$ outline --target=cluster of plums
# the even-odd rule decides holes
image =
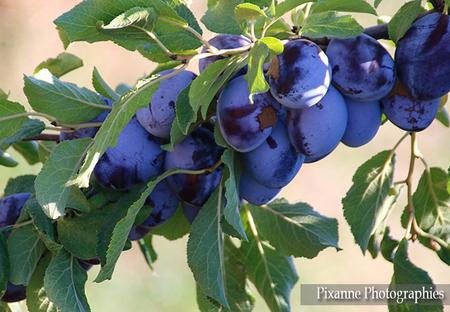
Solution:
[[[331,39],[325,52],[313,42],[305,39],[294,39],[285,44],[283,52],[273,58],[266,75],[270,88],[268,92],[254,95],[250,104],[248,84],[245,79],[246,67],[236,74],[217,95],[216,115],[213,119],[225,140],[242,158],[244,166],[239,183],[239,196],[253,205],[263,205],[273,200],[296,175],[303,163],[315,162],[328,155],[341,143],[351,147],[361,146],[371,141],[378,131],[383,113],[393,124],[407,131],[420,131],[429,126],[438,112],[441,98],[450,91],[450,67],[441,61],[450,59],[450,41],[449,16],[433,12],[415,22],[398,43],[394,59],[378,41],[364,34],[348,39]],[[129,235],[130,240],[140,239],[169,220],[180,205],[188,221],[192,222],[222,178],[222,166],[219,162],[224,149],[216,143],[210,122],[199,126],[170,152],[162,150],[161,145],[169,139],[172,124],[176,116],[175,104],[179,93],[196,78],[196,74],[186,70],[173,76],[174,70],[167,70],[158,74],[172,76],[163,80],[146,108],[139,109],[120,134],[116,145],[108,148],[97,164],[93,172],[95,179],[103,189],[126,191],[173,167],[189,170],[199,170],[215,167],[215,171],[199,174],[176,174],[168,177],[157,184],[145,204],[153,208],[146,220],[133,228]],[[0,228],[16,223],[26,201],[32,194],[22,193],[3,198],[0,202]],[[209,41],[217,49],[231,49],[250,45],[251,41],[243,36],[220,34]],[[25,286],[8,283],[7,291],[0,300],[8,302],[22,300],[25,296]],[[59,135],[61,141],[95,136],[99,128],[86,128]],[[210,56],[199,60],[199,71],[203,72],[209,64],[226,56]],[[87,270],[93,264],[99,264],[98,258],[79,262]],[[102,122],[107,116],[106,112],[91,121]],[[110,99],[103,98],[107,105],[114,105]]]

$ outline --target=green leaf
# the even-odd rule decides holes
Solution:
[[[77,259],[64,249],[62,249],[50,263],[45,273],[44,282],[44,287],[50,300],[57,306],[60,311],[83,312],[88,312],[90,309],[85,293],[84,286],[87,280],[87,273],[79,266]]]
[[[79,217],[71,218],[59,219],[57,225],[58,236],[61,242],[68,251],[76,257],[82,259],[87,260],[92,259],[97,257],[97,251],[98,233],[102,223],[103,223],[105,218],[101,218],[101,214],[91,214]]]
[[[228,34],[241,35],[246,26],[246,22],[244,19],[240,18],[235,15],[235,9],[238,5],[243,3],[243,0],[218,0],[217,3],[212,6],[211,5],[201,19],[201,21],[205,26],[209,30],[214,33],[223,33]]]
[[[409,259],[407,251],[408,245],[408,241],[404,238],[400,243],[393,260],[394,267],[394,271],[389,289],[392,290],[401,290],[403,285],[408,285],[406,289],[411,289],[412,285],[417,285],[419,290],[424,286],[428,289],[431,287],[435,289],[433,282],[426,271],[423,270],[414,265]],[[415,304],[414,300],[404,300],[409,303],[404,302],[403,304],[395,304],[396,300],[388,300],[389,306],[389,311],[435,311],[443,311],[443,308],[441,299],[437,299],[432,301],[426,300],[427,304],[434,302],[437,305],[431,306],[425,310],[423,305],[421,304],[422,300],[417,301],[420,304]]]
[[[344,1],[338,0],[327,0],[314,4],[311,10],[311,14],[330,11],[347,12],[367,13],[370,14],[377,15],[376,11],[370,4],[363,0],[348,0]]]
[[[249,53],[248,62],[248,70],[245,79],[248,83],[248,88],[250,92],[250,98],[251,100],[254,94],[267,92],[270,88],[264,76],[263,67],[265,60],[269,53],[269,49],[267,45],[259,39]]]
[[[25,122],[21,126],[14,134],[6,138],[0,139],[0,145],[5,144],[11,145],[24,139],[32,137],[41,133],[45,130],[46,126],[41,120],[35,119],[26,118]]]
[[[2,117],[10,117],[19,114],[25,113],[24,107],[20,104],[16,102],[12,102],[7,100],[3,98],[0,98],[0,139],[12,136],[19,130],[26,120],[26,116],[15,118],[17,117],[12,117],[12,119],[5,119]]]
[[[45,250],[45,245],[38,235],[33,230],[34,226],[30,224],[13,230],[7,241],[8,245],[8,251],[10,263],[10,273],[9,280],[13,283],[18,285],[21,284],[27,284],[41,256]]]
[[[299,6],[302,4],[310,2],[315,2],[318,0],[286,0],[282,2],[281,2],[275,7],[276,11],[274,18],[278,19],[290,11]]]
[[[13,148],[24,157],[28,164],[33,165],[39,162],[40,162],[39,153],[38,154],[39,148],[38,143],[35,141],[20,141],[22,142],[18,142],[14,143]]]
[[[153,8],[134,7],[121,14],[116,17],[106,25],[99,26],[104,30],[115,30],[138,26],[143,28],[149,31],[152,31],[158,18],[158,16]]]
[[[449,113],[446,107],[442,107],[441,110],[439,110],[436,116],[436,119],[440,122],[446,127],[450,127],[450,118]]]
[[[189,233],[191,226],[184,215],[180,205],[179,207],[173,216],[166,223],[161,226],[155,228],[151,230],[152,235],[158,235],[162,236],[171,241],[178,239]]]
[[[176,120],[181,130],[184,135],[189,135],[190,126],[196,121],[197,117],[196,113],[193,110],[190,104],[189,99],[189,94],[191,85],[190,83],[187,87],[180,92],[177,98],[175,106],[176,116]]]
[[[396,240],[391,237],[389,228],[387,227],[380,245],[380,250],[383,257],[385,259],[391,262],[393,262],[393,257],[395,254],[394,250],[398,247],[399,243],[400,242]]]
[[[370,159],[358,168],[352,180],[353,184],[342,201],[344,212],[344,216],[351,228],[352,233],[361,250],[365,253],[371,236],[376,228],[384,221],[390,210],[392,201],[390,194],[390,190],[393,183],[393,175],[395,164],[395,155],[390,151],[383,151]]]
[[[92,78],[92,83],[96,91],[100,94],[115,101],[117,101],[120,97],[120,95],[113,90],[109,86],[104,80],[101,76],[97,68],[95,66],[93,71]]]
[[[35,192],[34,188],[34,184],[36,176],[34,175],[20,175],[22,176],[13,177],[8,180],[4,193],[4,197],[18,193],[33,193]]]
[[[33,222],[36,231],[35,232],[40,238],[44,243],[47,248],[51,251],[56,254],[61,250],[62,247],[63,246],[56,242],[54,229],[52,220],[47,217],[39,204],[36,199],[37,198],[31,197],[26,203],[26,208]]]
[[[151,100],[153,93],[159,88],[159,81],[154,78],[145,79],[139,82],[135,89],[131,90],[120,98],[121,99],[114,103],[113,109],[107,116],[105,120],[96,135],[92,146],[89,150],[78,175],[68,182],[68,184],[78,185],[80,187],[89,187],[89,178],[97,162],[109,146],[113,146],[117,143],[117,139],[120,133],[126,125],[131,119],[139,108],[146,107]]]
[[[5,231],[0,231],[0,297],[2,296],[3,292],[6,288],[7,281],[9,280],[9,262],[8,251],[7,246],[6,235]]]
[[[373,258],[376,258],[382,246],[381,247],[380,239],[386,240],[386,235],[385,231],[389,231],[389,228],[386,228],[386,224],[387,218],[391,212],[394,208],[403,188],[404,184],[398,184],[393,186],[390,190],[389,196],[384,203],[382,208],[385,212],[380,215],[380,219],[378,220],[376,228],[373,229],[367,248]],[[383,252],[383,250],[380,251]]]
[[[318,13],[310,16],[306,19],[306,23],[302,30],[302,35],[310,37],[319,37],[348,38],[357,36],[363,32],[364,28],[350,15],[346,15],[333,11]]]
[[[281,54],[283,52],[284,48],[284,46],[282,42],[278,39],[274,37],[263,37],[265,38],[261,38],[259,41],[263,42],[269,49],[270,54],[275,55]]]
[[[258,18],[262,16],[267,17],[266,13],[258,6],[254,4],[248,3],[244,3],[237,5],[235,9],[235,13],[236,17],[243,19],[254,19]]]
[[[194,112],[197,113],[201,108],[202,116],[205,120],[207,113],[210,104],[217,93],[233,75],[246,65],[247,61],[246,57],[242,55],[238,55],[233,57],[218,60],[208,66],[192,83],[189,94],[190,102]]]
[[[440,168],[432,167],[429,172],[425,170],[422,175],[415,191],[412,197],[412,201],[414,208],[414,215],[420,228],[427,232],[434,226],[441,217],[446,218],[450,218],[450,211],[449,207],[450,201],[450,195],[447,189],[448,176],[446,172]],[[406,227],[409,217],[408,207],[405,207],[402,217],[402,223],[403,227]]]
[[[45,273],[52,258],[52,254],[48,253],[45,257],[40,260],[30,279],[30,281],[26,289],[26,294],[27,298],[26,301],[27,307],[29,312],[58,312],[58,310],[54,303],[49,300],[48,296],[44,287],[44,281]]]
[[[63,185],[76,174],[83,158],[92,141],[91,137],[85,139],[62,141],[54,150],[42,168],[35,181],[36,196],[46,215],[53,219],[63,216],[65,211],[69,196],[72,188]]]
[[[245,254],[233,244],[232,240],[229,237],[225,236],[224,243],[224,257],[225,279],[226,294],[230,307],[230,311],[242,312],[246,311],[249,312],[253,310],[255,302],[255,299],[248,288],[246,280],[247,276],[247,272],[246,263],[247,259]]]
[[[152,271],[154,271],[154,268],[153,263],[157,260],[158,256],[154,248],[152,243],[153,235],[148,235],[142,239],[138,240],[138,243],[142,253],[147,263]]]
[[[240,238],[247,241],[247,238],[242,222],[240,214],[241,202],[239,196],[239,184],[240,174],[243,169],[243,162],[241,158],[239,153],[230,148],[225,150],[221,158],[223,162],[228,169],[229,175],[228,179],[225,179],[225,196],[227,201],[224,210],[224,216],[227,221],[238,233]]]
[[[27,97],[30,104],[35,111],[53,116],[62,122],[69,123],[80,123],[88,121],[101,114],[105,110],[101,107],[108,107],[98,94],[85,88],[81,88],[72,83],[63,82],[54,76],[46,69],[43,69],[34,76],[24,76],[25,83],[24,86],[24,92]]]
[[[224,308],[217,303],[218,302],[213,302],[212,298],[207,297],[200,287],[198,283],[196,283],[196,292],[197,304],[199,308],[200,312],[221,312]]]
[[[292,259],[292,257],[284,256],[277,252],[274,247],[270,246],[267,242],[259,240],[261,238],[249,234],[249,243],[244,242],[242,246],[247,256],[247,264],[248,278],[256,287],[258,291],[264,299],[272,312],[287,312],[291,311],[290,306],[290,293],[298,278]]]
[[[187,135],[183,133],[179,123],[175,120],[174,119],[170,132],[170,142],[161,146],[162,149],[166,151],[173,151],[175,146],[178,144],[187,137]]]
[[[50,58],[43,62],[38,65],[35,70],[34,74],[38,73],[41,70],[45,68],[49,70],[52,75],[58,78],[74,70],[83,66],[83,61],[77,56],[68,52],[64,52],[60,54],[55,58]]]
[[[0,165],[8,167],[14,167],[18,165],[19,164],[16,160],[12,158],[10,154],[5,151],[0,149]]]
[[[297,257],[301,257],[314,258],[322,250],[328,247],[334,247],[339,250],[338,241],[337,220],[325,217],[312,210],[309,205],[302,203],[295,204],[281,203],[276,203],[265,206],[258,206],[248,205],[256,224],[259,234],[270,242],[280,253]]]
[[[382,1],[383,0],[375,0],[374,3],[374,7],[377,8],[378,8],[378,7]]]
[[[405,3],[394,15],[390,21],[388,25],[388,32],[391,40],[393,40],[396,44],[400,40],[413,23],[420,11],[421,5],[422,0],[414,0]]]
[[[68,12],[57,18],[54,22],[58,27],[64,31],[69,41],[86,41],[91,43],[95,42],[112,40],[121,46],[129,50],[137,50],[146,57],[157,62],[166,62],[171,61],[169,57],[158,45],[151,41],[147,34],[141,31],[138,36],[133,36],[126,38],[113,38],[98,26],[102,24],[107,25],[117,17],[127,11],[136,7],[148,8],[152,8],[160,18],[156,21],[153,31],[161,42],[173,53],[181,55],[187,53],[192,54],[201,44],[199,40],[192,34],[188,31],[180,28],[187,24],[201,35],[202,31],[191,11],[179,1],[145,0],[131,0],[127,1],[117,0],[106,1],[86,0],[76,6]]]
[[[82,212],[87,212],[91,211],[91,208],[89,203],[82,190],[76,187],[72,186],[70,189],[70,191],[68,199],[66,205],[67,208],[71,208]]]
[[[95,280],[97,283],[111,278],[118,259],[127,242],[128,236],[137,216],[145,201],[152,191],[156,184],[168,176],[177,172],[179,169],[174,168],[167,171],[155,179],[150,181],[142,188],[138,186],[134,188],[131,192],[126,195],[126,203],[125,207],[129,207],[126,212],[126,215],[115,224],[111,234],[106,253],[106,257],[99,254],[101,260],[103,260],[101,269]]]
[[[220,185],[209,198],[207,202],[202,208],[192,224],[191,230],[187,245],[188,264],[192,271],[195,279],[205,294],[212,298],[225,307],[229,308],[229,304],[227,300],[225,291],[224,268],[224,249],[223,236],[220,224],[222,209],[222,189]]]

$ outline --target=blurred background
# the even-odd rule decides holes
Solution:
[[[300,284],[389,284],[392,274],[392,265],[382,258],[372,259],[369,254],[363,255],[354,241],[349,228],[343,217],[341,201],[350,187],[352,176],[359,165],[380,151],[391,149],[404,133],[388,123],[381,127],[375,139],[365,146],[355,149],[340,145],[331,155],[316,163],[304,165],[293,182],[282,190],[281,196],[293,203],[301,201],[310,204],[319,213],[339,220],[340,247],[344,250],[325,249],[316,259],[296,259],[295,264],[300,280],[292,291],[291,302],[293,311],[388,311],[386,306],[300,306]],[[186,237],[172,242],[156,237],[153,244],[159,255],[154,274],[149,270],[137,245],[122,254],[112,280],[98,284],[92,282],[99,269],[94,267],[90,272],[86,291],[93,312],[149,311],[153,312],[198,311],[195,296],[195,284],[191,272],[186,263]],[[77,4],[78,0],[42,0],[38,1],[20,0],[0,0],[0,88],[10,93],[10,100],[27,105],[27,101],[22,91],[24,75],[32,75],[34,69],[40,62],[63,52],[63,46],[52,21]],[[114,87],[121,83],[132,85],[140,78],[151,71],[156,66],[137,53],[127,51],[109,42],[91,44],[76,42],[67,49],[84,60],[84,66],[62,77],[62,80],[92,89],[91,78],[94,65],[110,86]],[[447,170],[450,164],[450,130],[436,121],[425,131],[418,134],[420,148],[430,166],[437,166]],[[435,254],[416,243],[409,246],[410,259],[417,266],[427,270],[435,283],[442,284],[450,282],[450,269],[439,260]],[[41,167],[24,165],[21,157],[11,152],[23,164],[14,168],[0,167],[0,194],[4,188],[8,179],[23,174],[38,173]],[[397,154],[396,180],[402,180],[406,177],[409,158],[409,141],[405,140]],[[403,195],[389,221],[393,237],[400,239],[406,234],[399,226],[399,217],[406,203]],[[377,10],[379,15],[392,15],[404,2],[400,0],[383,1]],[[192,9],[199,20],[206,7],[206,0],[193,0]],[[364,27],[376,25],[376,18],[367,15],[355,15]],[[252,288],[257,298],[255,311],[269,311],[256,290]],[[422,164],[417,162],[415,183],[423,170]],[[190,69],[198,73],[196,66]],[[211,35],[205,31],[205,38]]]

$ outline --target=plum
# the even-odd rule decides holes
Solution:
[[[241,35],[223,34],[218,34],[209,40],[208,43],[220,50],[225,49],[233,49],[243,47],[251,44],[252,43],[250,39],[246,37]],[[221,59],[226,58],[226,56],[220,55],[212,55],[214,56],[209,56],[205,58],[200,59],[198,64],[199,66],[199,72],[202,73],[206,68],[210,64],[216,61]],[[246,66],[239,71],[236,75],[242,75],[246,73]],[[202,53],[205,53],[207,51],[207,47],[202,48]]]
[[[244,169],[241,174],[239,185],[239,194],[241,198],[245,200],[251,204],[258,206],[263,205],[269,203],[275,199],[281,191],[281,188],[269,188],[259,183],[248,171]]]
[[[22,285],[16,285],[8,281],[7,284],[6,290],[2,297],[1,296],[0,301],[8,303],[17,302],[26,299],[26,286]]]
[[[164,162],[164,169],[177,168],[191,170],[199,170],[209,168],[219,161],[224,149],[216,144],[212,133],[204,128],[199,127],[182,141],[170,152],[166,152]],[[189,204],[200,207],[205,203],[215,188],[219,185],[221,177],[221,165],[214,172],[202,174],[177,174],[167,177],[167,182],[172,190],[180,200]]]
[[[26,202],[32,194],[30,193],[18,193],[5,197],[0,200],[0,228],[5,226],[14,225],[17,221],[21,213]]]
[[[280,104],[267,92],[254,95],[254,103],[250,104],[249,97],[248,83],[243,76],[239,76],[226,85],[217,102],[217,119],[220,130],[224,138],[231,147],[240,152],[247,152],[254,149],[263,143],[271,133],[278,119],[278,112],[280,108]]]
[[[380,101],[363,102],[355,101],[349,98],[346,98],[348,117],[347,126],[344,134],[341,140],[341,142],[350,147],[359,147],[364,145],[371,141],[377,133],[380,126],[382,114],[381,110]]]
[[[330,86],[325,96],[315,105],[307,108],[295,110],[291,109],[290,114],[290,119],[288,125],[288,132],[291,141],[298,151],[306,156],[317,157],[330,153],[339,143],[346,129],[348,116],[347,109],[347,105],[343,96],[335,87]]]
[[[180,201],[173,192],[169,186],[166,179],[164,179],[158,183],[147,198],[145,205],[150,206],[153,208],[148,218],[141,223],[140,226],[146,227],[151,229],[162,225],[168,221],[175,213],[179,205]]]
[[[137,184],[146,182],[152,175],[156,175],[160,173],[163,165],[164,153],[160,146],[161,142],[159,138],[155,137],[146,131],[138,122],[136,118],[132,118],[119,135],[116,145],[108,148],[99,160],[95,167],[93,172],[97,182],[104,187],[116,190],[128,190]]]
[[[181,205],[183,213],[185,217],[191,225],[200,211],[201,207],[194,206],[184,202],[182,202]]]
[[[276,100],[285,106],[295,109],[299,109],[309,107],[319,102],[326,93],[331,81],[331,67],[329,63],[328,58],[321,48],[311,41],[303,39],[294,40],[284,45],[284,51],[280,54],[274,57],[268,72],[269,78],[270,91]]]
[[[159,88],[155,91],[147,108],[141,108],[136,112],[136,116],[140,124],[151,134],[157,137],[164,138],[169,138],[173,121],[176,115],[175,106],[179,93],[184,89],[196,78],[196,74],[190,71],[185,70],[171,77],[161,81]],[[164,76],[174,72],[174,69],[168,69],[157,74]]]
[[[395,55],[395,61],[397,69],[397,75],[406,90],[417,100],[426,101],[437,99],[442,97],[450,91],[450,65],[445,61],[450,59],[450,18],[447,14],[433,13],[418,20],[411,26],[397,45]]]
[[[386,95],[394,86],[396,79],[394,60],[386,49],[375,39],[365,34],[361,34],[353,38],[341,39],[335,38],[331,40],[327,48],[326,53],[332,68],[332,84],[342,92],[345,96],[358,101],[372,101],[379,100]]]
[[[415,98],[410,94],[407,91],[403,86],[399,80],[391,92],[381,100],[382,111],[388,120],[401,129],[408,131],[420,131],[425,129],[433,122],[440,107],[441,99],[436,99],[428,101],[422,101]]]
[[[270,188],[281,188],[287,185],[296,175],[303,163],[305,156],[297,151],[290,141],[286,126],[280,119],[271,134],[264,143],[255,149],[242,155],[247,172],[253,176],[260,184]]]
[[[151,232],[151,228],[142,226],[141,225],[137,225],[137,226],[132,227],[129,234],[128,233],[128,238],[130,241],[134,241],[142,239],[146,236]]]
[[[80,139],[88,137],[94,138],[100,127],[87,127],[89,128],[84,128],[78,129],[72,132],[60,132],[60,142],[67,140],[71,140]],[[105,111],[96,117],[89,121],[89,123],[103,122],[104,121],[111,110],[107,109]],[[105,102],[108,106],[112,106],[114,101],[101,95],[99,95]]]

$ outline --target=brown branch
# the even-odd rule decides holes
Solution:
[[[28,138],[23,139],[23,141],[53,141],[59,143],[60,141],[60,136],[55,134],[38,134],[38,135]]]

